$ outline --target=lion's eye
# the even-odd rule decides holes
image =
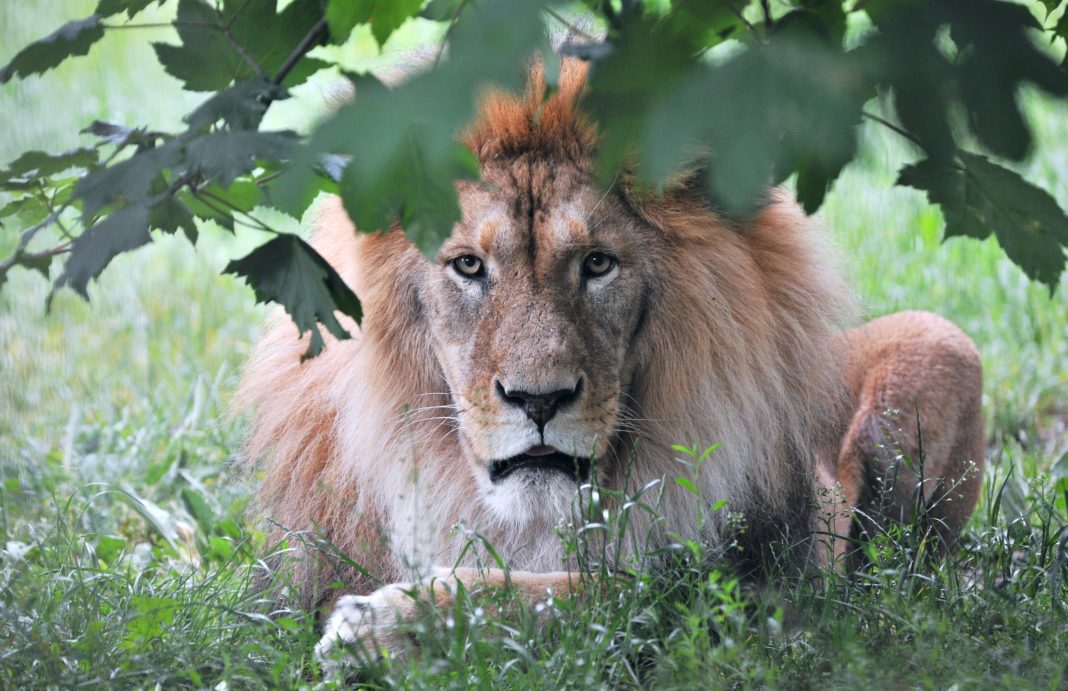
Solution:
[[[463,255],[451,261],[451,264],[456,272],[466,278],[478,278],[484,275],[485,271],[483,261],[474,255]]]
[[[583,264],[583,272],[585,276],[595,278],[605,275],[615,267],[617,262],[614,258],[607,254],[602,252],[595,252],[587,256]]]

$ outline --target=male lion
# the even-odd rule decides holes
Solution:
[[[733,559],[746,570],[760,570],[774,544],[795,555],[814,545],[824,562],[842,557],[855,508],[875,521],[904,515],[921,485],[939,535],[951,541],[975,507],[982,465],[981,372],[977,349],[955,326],[931,314],[892,315],[841,335],[852,304],[818,233],[786,193],[773,192],[764,208],[747,220],[728,220],[712,208],[697,179],[679,181],[660,196],[638,194],[625,179],[606,191],[596,187],[590,171],[595,132],[576,109],[584,81],[581,63],[567,61],[559,90],[546,99],[537,68],[526,96],[490,95],[464,140],[480,161],[482,181],[458,184],[462,216],[434,262],[426,260],[400,231],[358,236],[336,199],[323,208],[314,243],[361,298],[367,316],[351,341],[332,341],[320,357],[301,363],[305,346],[284,314],[275,318],[249,362],[237,399],[255,410],[246,456],[265,463],[260,507],[283,529],[315,530],[367,569],[366,573],[307,549],[292,567],[305,604],[331,604],[327,584],[342,579],[356,595],[341,598],[319,650],[326,651],[335,640],[384,635],[413,608],[407,585],[377,589],[369,573],[385,582],[440,580],[439,598],[457,581],[493,586],[508,581],[528,598],[566,591],[572,581],[556,526],[570,517],[578,488],[590,481],[626,494],[662,477],[662,529],[644,511],[630,514],[632,532],[666,542],[668,531],[714,546],[736,541]],[[472,569],[478,556],[468,546],[473,530],[506,558],[510,571]],[[682,464],[671,444],[713,444],[722,445],[702,463]],[[917,423],[925,450],[923,478],[896,460],[901,454],[919,462]],[[840,498],[820,521],[815,495],[821,485]],[[808,538],[825,522],[842,538],[819,545]],[[745,526],[733,530],[727,516],[741,514]],[[708,510],[723,499],[728,510]]]

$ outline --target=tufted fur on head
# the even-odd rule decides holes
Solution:
[[[654,479],[665,479],[660,509],[671,531],[718,545],[727,539],[726,512],[707,512],[720,499],[745,518],[743,560],[756,561],[771,540],[804,538],[812,527],[812,480],[817,452],[835,446],[842,432],[844,389],[832,342],[852,306],[820,236],[787,194],[773,191],[766,206],[743,223],[724,221],[693,186],[679,182],[658,198],[631,192],[625,184],[598,190],[590,172],[596,132],[579,110],[585,71],[579,62],[564,60],[559,88],[546,98],[541,69],[534,67],[526,94],[489,93],[463,140],[479,158],[484,182],[458,184],[463,216],[435,264],[424,258],[398,229],[379,235],[358,235],[336,198],[322,205],[313,242],[361,298],[366,316],[361,328],[348,322],[353,340],[332,341],[320,357],[301,363],[305,345],[284,313],[273,316],[249,360],[235,403],[253,414],[244,456],[249,468],[263,468],[259,510],[286,530],[317,530],[369,572],[387,582],[405,578],[408,570],[473,561],[476,551],[463,549],[474,532],[487,539],[515,570],[546,571],[560,568],[565,556],[553,526],[566,521],[577,483],[563,474],[528,475],[495,484],[488,476],[492,464],[541,440],[569,454],[595,455],[594,476],[607,487],[630,492]],[[536,432],[494,387],[519,378],[529,387],[573,386],[581,398]],[[340,577],[359,593],[375,583],[345,565],[321,563],[309,550],[294,568],[308,602],[322,598],[322,586]],[[619,275],[583,279],[578,268],[593,247],[614,251]],[[451,262],[459,253],[479,256],[488,269],[481,284],[457,276]],[[672,444],[704,446],[722,445],[701,464],[682,464]],[[649,518],[634,514],[636,534],[650,531]],[[698,496],[672,480],[688,475]]]

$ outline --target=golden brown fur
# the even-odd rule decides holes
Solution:
[[[521,469],[498,482],[491,469],[544,446],[572,456],[593,455],[596,480],[625,493],[664,478],[660,528],[644,514],[631,515],[633,533],[664,540],[662,527],[716,546],[738,537],[743,565],[759,567],[771,542],[805,546],[814,522],[814,477],[841,480],[850,508],[865,499],[868,468],[883,462],[869,423],[885,404],[910,409],[918,396],[925,433],[950,438],[932,467],[955,478],[967,458],[981,464],[974,346],[952,326],[925,316],[907,320],[913,331],[872,325],[843,337],[836,334],[851,315],[851,302],[819,234],[792,200],[777,191],[763,210],[745,222],[727,222],[712,209],[701,190],[681,180],[659,198],[642,197],[622,184],[605,192],[592,183],[591,157],[596,135],[575,108],[584,83],[581,64],[565,60],[561,88],[546,101],[537,69],[525,97],[490,94],[464,140],[479,159],[484,182],[458,185],[463,215],[435,263],[425,260],[399,231],[358,237],[336,199],[323,206],[313,243],[362,299],[367,317],[351,341],[331,341],[322,356],[300,363],[305,347],[284,315],[275,319],[256,348],[243,378],[238,404],[255,410],[246,456],[263,464],[262,510],[286,530],[317,530],[384,582],[427,579],[435,566],[475,566],[480,550],[465,549],[474,533],[486,538],[510,562],[512,582],[534,598],[547,582],[566,589],[568,562],[553,527],[566,520],[578,485],[563,473]],[[340,578],[358,595],[372,593],[374,582],[307,549],[295,572],[307,603],[322,601],[325,584]],[[567,391],[566,405],[535,429],[512,392]],[[723,445],[701,466],[681,464],[671,444]],[[360,611],[398,605],[396,588],[347,601]],[[747,521],[742,534],[730,534],[724,512],[705,511],[720,498]],[[955,529],[971,511],[974,485],[965,483],[961,500],[946,515]],[[478,281],[456,273],[454,258],[477,256],[488,273]],[[591,255],[603,250],[617,261],[604,277],[582,274]],[[699,489],[696,495],[671,480],[683,474]],[[945,376],[926,379],[910,369],[914,365]],[[328,632],[341,633],[346,620],[334,618]],[[493,571],[487,580],[502,583],[505,575]]]
[[[838,482],[842,501],[833,530],[840,537],[858,537],[862,529],[875,530],[887,520],[908,521],[919,519],[945,544],[950,546],[971,515],[979,495],[984,464],[983,442],[981,361],[975,344],[958,327],[936,315],[924,312],[901,312],[876,319],[843,335],[839,343],[853,411],[843,440],[829,455],[820,474],[823,486]],[[839,538],[833,547],[840,560],[848,542]],[[850,516],[856,509],[861,519],[853,530]],[[923,486],[922,500],[915,494]]]

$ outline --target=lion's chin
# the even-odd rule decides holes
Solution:
[[[563,453],[552,447],[537,446],[511,457],[488,463],[482,482],[482,499],[498,518],[520,528],[526,525],[552,523],[571,518],[575,508],[575,499],[590,477],[592,466],[591,459],[578,457]]]

